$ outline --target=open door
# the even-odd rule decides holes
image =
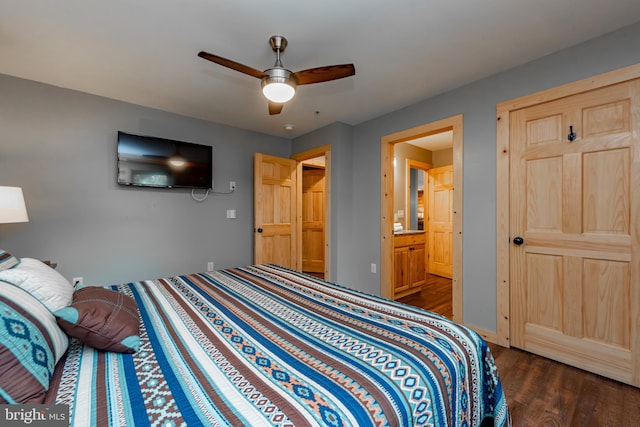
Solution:
[[[300,271],[301,267],[301,262],[297,252],[297,173],[295,160],[256,153],[254,159],[254,264],[273,263],[288,268]]]
[[[445,166],[429,170],[429,214],[429,273],[448,278],[452,278],[453,258],[453,252],[452,248],[453,238],[453,166]]]
[[[303,163],[302,176],[302,271],[308,273],[324,275],[325,237],[325,170],[324,165],[320,166],[308,166]]]

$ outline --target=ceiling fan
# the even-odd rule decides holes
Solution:
[[[201,51],[197,56],[256,78],[261,78],[263,94],[268,100],[269,115],[279,114],[285,102],[289,101],[294,96],[296,86],[324,82],[343,78],[355,75],[355,68],[353,64],[346,64],[318,67],[297,72],[293,72],[283,67],[280,57],[288,44],[285,37],[278,35],[270,36],[269,42],[276,55],[276,60],[273,67],[262,71],[216,55]]]

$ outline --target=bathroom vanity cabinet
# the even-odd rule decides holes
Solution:
[[[413,231],[409,230],[394,234],[394,299],[396,299],[410,294],[421,291],[425,282],[426,274],[427,248],[426,250],[426,235],[424,231]]]

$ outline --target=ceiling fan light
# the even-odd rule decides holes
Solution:
[[[295,88],[290,85],[286,83],[280,82],[273,82],[264,84],[262,89],[265,97],[269,100],[276,103],[284,103],[292,99],[295,93]]]
[[[291,74],[288,70],[279,67],[275,67],[264,72],[268,74],[262,79],[262,90],[265,97],[270,101],[276,103],[284,103],[292,99],[295,93],[295,81],[290,78]]]

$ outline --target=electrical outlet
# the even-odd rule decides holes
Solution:
[[[212,261],[213,262],[208,262],[207,265],[207,271],[210,271],[208,272],[214,271],[214,262]]]
[[[236,182],[234,181],[230,181],[230,191],[234,191],[236,188]]]
[[[74,277],[72,280],[72,281],[74,288],[78,286],[82,286],[83,284],[83,277]]]
[[[377,265],[375,263],[371,263],[371,273],[376,273],[377,271]]]

